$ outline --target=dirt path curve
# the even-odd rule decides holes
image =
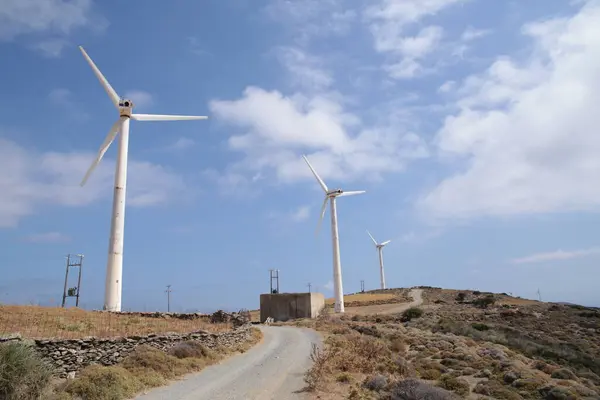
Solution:
[[[413,301],[409,303],[400,303],[376,305],[359,307],[350,307],[346,308],[346,314],[355,315],[391,314],[401,313],[411,307],[415,307],[421,305],[423,301],[422,297],[423,289],[411,289],[410,294],[413,299]]]
[[[320,335],[311,330],[292,327],[261,327],[264,337],[262,342],[243,354],[232,357],[216,365],[208,367],[200,373],[189,376],[169,386],[158,388],[136,398],[141,400],[292,400],[309,398],[305,394],[300,392],[305,385],[303,380],[304,372],[311,366],[310,355],[312,343],[321,343]]]

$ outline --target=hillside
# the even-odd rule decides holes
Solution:
[[[431,288],[421,288],[423,304],[399,314],[350,315],[338,316],[329,314],[316,321],[296,321],[296,325],[313,327],[326,335],[324,350],[314,352],[315,365],[307,375],[307,383],[320,399],[352,398],[356,399],[423,398],[427,397],[411,397],[406,393],[429,393],[433,398],[504,399],[600,399],[600,310],[575,305],[553,304],[515,298],[507,295]],[[367,292],[361,301],[368,301]]]

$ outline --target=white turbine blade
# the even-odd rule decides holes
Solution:
[[[82,46],[78,46],[84,57],[93,70],[94,73],[98,79],[108,95],[111,101],[117,109],[119,106],[119,102],[120,98],[116,92],[109,83],[92,60],[85,51]]]
[[[392,240],[388,240],[386,241],[382,243],[381,242],[381,246],[384,246],[390,243],[391,241]]]
[[[302,156],[309,167],[313,174],[324,191],[326,194],[328,191],[328,189],[326,185],[322,179],[319,176],[310,163],[305,155]]]
[[[176,115],[169,115],[147,114],[132,114],[131,116],[134,120],[141,121],[168,121],[191,120],[200,120],[207,119],[207,116],[198,116]]]
[[[348,196],[361,194],[367,192],[365,191],[345,191],[338,195],[338,197]]]
[[[92,164],[89,168],[79,186],[84,186],[91,174],[100,162],[103,156],[118,133],[118,129],[120,125],[120,120],[117,120],[113,125],[110,130],[106,137],[104,142],[100,148],[96,158]]]
[[[373,236],[372,236],[368,230],[365,232],[367,232],[369,236],[372,240],[375,245],[377,245],[377,243]]]
[[[318,235],[322,222],[324,218],[325,213],[328,199],[329,199],[326,195],[322,206],[319,220],[315,234]]]

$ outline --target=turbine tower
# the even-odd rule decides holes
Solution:
[[[99,150],[96,158],[86,173],[81,183],[82,187],[99,163],[107,150],[116,137],[120,132],[114,183],[114,192],[106,274],[105,298],[103,309],[110,311],[121,311],[122,275],[124,228],[128,148],[130,118],[139,121],[166,121],[207,119],[206,116],[156,115],[150,114],[138,114],[132,113],[134,105],[131,100],[120,97],[102,74],[83,48],[79,46],[80,50],[117,110],[119,118],[112,126]]]
[[[325,197],[322,205],[320,217],[316,232],[318,234],[326,209],[328,199],[330,203],[331,226],[333,253],[333,277],[335,301],[334,311],[337,313],[344,313],[345,309],[344,306],[342,277],[340,255],[337,217],[336,204],[336,198],[339,197],[355,195],[365,193],[365,191],[345,191],[338,189],[329,190],[325,183],[319,176],[310,163],[304,154],[303,157],[314,176],[325,193]]]
[[[369,235],[372,240],[378,251],[379,258],[380,272],[380,281],[381,289],[386,289],[383,258],[383,247],[384,247],[392,241],[388,240],[381,243],[378,243],[370,233],[367,229],[368,236]]]

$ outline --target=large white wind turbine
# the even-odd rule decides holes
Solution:
[[[318,234],[325,213],[328,199],[330,202],[331,225],[333,252],[333,277],[335,301],[334,311],[337,313],[345,313],[344,304],[342,278],[340,255],[338,230],[336,204],[336,198],[339,197],[355,195],[365,193],[365,191],[344,191],[340,189],[329,190],[325,183],[319,176],[310,163],[305,155],[303,157],[319,184],[325,193],[325,196],[321,210],[319,222],[317,228]]]
[[[369,235],[372,240],[378,251],[380,268],[380,281],[381,289],[386,289],[385,277],[384,273],[383,254],[383,247],[384,247],[392,241],[388,240],[381,243],[378,243],[370,233],[367,229],[368,236]]]
[[[106,275],[104,310],[115,311],[121,311],[122,277],[123,249],[127,167],[129,132],[130,119],[141,121],[166,121],[207,119],[206,116],[157,115],[149,114],[138,114],[132,113],[134,105],[131,100],[120,97],[112,87],[82,47],[78,47],[119,113],[119,118],[111,127],[94,161],[86,173],[82,181],[81,186],[85,184],[91,174],[100,162],[105,153],[118,134],[120,133],[118,148],[114,186],[114,193]]]

